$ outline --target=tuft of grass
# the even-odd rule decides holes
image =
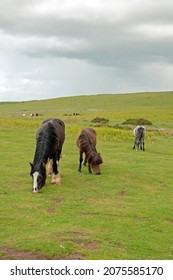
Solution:
[[[124,122],[121,124],[129,125],[127,124],[136,125],[152,125],[152,122],[146,119],[142,118],[138,118],[136,119],[128,119]]]

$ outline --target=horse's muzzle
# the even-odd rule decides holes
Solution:
[[[38,193],[40,191],[37,189],[32,189],[33,194],[34,193]]]

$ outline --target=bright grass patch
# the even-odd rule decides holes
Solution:
[[[112,259],[173,259],[173,253],[172,238],[173,234],[172,199],[173,195],[172,180],[173,152],[172,123],[173,117],[171,109],[173,102],[173,95],[169,93],[143,94],[111,96],[109,101],[102,95],[59,99],[55,107],[56,100],[4,104],[1,113],[1,142],[0,211],[1,226],[0,239],[0,259]],[[60,186],[51,185],[51,179],[47,177],[46,185],[42,189],[40,193],[35,195],[32,192],[32,180],[29,174],[30,170],[29,162],[33,160],[35,148],[35,136],[36,130],[43,120],[50,116],[62,118],[66,125],[66,137],[60,162],[60,170],[62,182]],[[101,166],[102,175],[89,174],[87,167],[83,167],[81,173],[77,173],[79,157],[76,139],[82,128],[92,125],[91,120],[98,116],[108,118],[111,126],[95,127],[97,134],[97,149],[101,154],[104,162]],[[133,151],[132,127],[121,129],[112,127],[117,123],[121,124],[125,119],[138,117],[137,112],[143,112],[141,116],[151,120],[153,125],[150,129],[146,126],[146,151]],[[30,112],[39,107],[44,116],[31,118],[28,114],[24,119],[19,112],[23,112],[24,108]],[[82,115],[72,115],[77,111]],[[166,112],[162,119],[161,111]]]

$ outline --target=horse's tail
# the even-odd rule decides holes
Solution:
[[[144,126],[139,126],[134,129],[134,133],[135,139],[141,141],[142,137],[143,139],[145,134],[145,130]]]
[[[139,129],[139,140],[140,142],[143,138],[144,140],[145,130],[145,129],[142,125]]]

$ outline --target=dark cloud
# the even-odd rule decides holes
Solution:
[[[8,0],[0,2],[0,36],[1,42],[0,51],[1,66],[0,75],[0,100],[15,100],[46,98],[67,95],[98,93],[108,93],[159,90],[171,90],[173,85],[172,78],[168,73],[173,69],[173,57],[172,53],[173,39],[173,21],[172,16],[173,4],[172,0],[124,0],[118,1],[110,0],[106,1],[100,0],[82,2],[78,0],[51,1],[31,0]],[[25,90],[25,99],[22,95]]]

